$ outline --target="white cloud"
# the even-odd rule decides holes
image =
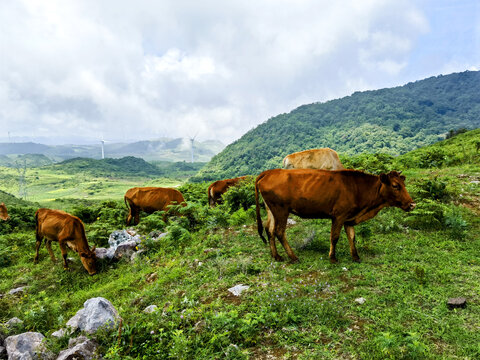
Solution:
[[[279,113],[288,111],[301,104],[347,95],[353,91],[402,83],[406,71],[411,65],[410,57],[418,38],[430,29],[426,17],[411,1],[375,0],[362,1],[272,0],[222,2],[213,0],[199,2],[185,1],[78,1],[5,0],[0,3],[0,129],[19,135],[27,135],[36,127],[38,135],[98,137],[99,133],[108,133],[110,138],[138,139],[165,136],[188,136],[197,133],[200,140],[215,138],[229,142],[239,137],[254,126]]]

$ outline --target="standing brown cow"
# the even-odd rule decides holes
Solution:
[[[139,217],[140,211],[151,213],[158,211],[167,210],[169,205],[179,205],[186,206],[186,205],[183,195],[177,190],[172,188],[152,187],[137,187],[128,189],[124,197],[125,203],[129,211],[126,221],[128,227],[133,217],[135,226],[139,223]]]
[[[214,206],[221,203],[221,198],[224,193],[232,186],[237,185],[240,181],[245,179],[247,177],[245,176],[235,178],[216,181],[209,186],[208,191],[208,200],[210,207]]]
[[[287,155],[283,160],[284,169],[315,169],[336,170],[340,170],[344,169],[337,152],[329,148],[320,148],[318,149],[314,149],[297,152]]]
[[[63,259],[64,269],[68,271],[67,256],[67,247],[79,254],[82,263],[84,267],[90,275],[96,274],[96,266],[95,246],[90,250],[85,233],[84,225],[81,220],[77,217],[60,210],[54,210],[42,208],[35,212],[36,228],[36,251],[34,263],[38,263],[39,251],[43,238],[45,238],[46,246],[52,261],[55,262],[55,257],[51,248],[51,241],[58,241]]]
[[[360,261],[355,245],[354,226],[372,218],[384,207],[395,206],[407,211],[412,210],[415,206],[405,187],[403,175],[395,171],[377,176],[354,170],[344,170],[334,171],[303,169],[286,170],[282,169],[266,170],[257,177],[255,186],[256,208],[258,232],[262,240],[266,243],[263,233],[263,225],[261,221],[258,194],[262,194],[267,212],[266,231],[269,239],[271,254],[277,261],[281,261],[282,257],[277,252],[275,241],[276,236],[293,262],[299,260],[287,242],[285,233],[288,215],[292,213],[304,218],[328,218],[332,220],[329,257],[332,263],[337,262],[335,248],[343,225],[349,241],[351,254],[354,261]]]
[[[10,218],[7,211],[6,205],[2,202],[0,205],[0,219],[5,220],[5,221],[9,219]]]

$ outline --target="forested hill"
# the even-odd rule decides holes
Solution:
[[[304,105],[287,114],[282,114],[272,118],[246,134],[214,157],[192,180],[210,180],[258,173],[266,169],[280,167],[283,157],[290,153],[311,148],[329,147],[344,155],[363,153],[385,153],[393,155],[402,154],[413,149],[430,144],[445,138],[445,134],[450,130],[463,128],[472,129],[480,127],[480,71],[468,71],[467,72],[442,75],[410,83],[399,87],[370,91],[358,92],[343,98],[322,103]]]

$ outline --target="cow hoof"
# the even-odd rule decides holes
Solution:
[[[353,261],[357,263],[361,263],[361,259],[359,258],[354,258]]]
[[[290,263],[293,264],[299,263],[299,259],[297,258],[292,258],[294,259],[290,259]]]
[[[338,261],[336,258],[330,258],[330,262],[331,264],[335,264],[339,262]]]
[[[284,260],[282,256],[278,255],[274,257],[277,262],[283,262]]]

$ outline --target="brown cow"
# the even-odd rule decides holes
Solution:
[[[285,232],[288,215],[292,213],[304,218],[328,218],[332,220],[329,257],[332,263],[336,263],[335,248],[343,225],[345,229],[350,245],[350,251],[354,261],[360,261],[355,245],[354,226],[372,218],[384,207],[393,206],[398,207],[406,211],[412,210],[415,206],[405,187],[403,175],[395,171],[377,176],[354,170],[344,170],[334,171],[303,169],[286,170],[282,169],[266,170],[257,177],[255,188],[257,222],[259,235],[265,243],[258,199],[258,192],[263,196],[268,216],[265,230],[268,236],[272,256],[278,261],[282,261],[282,257],[278,255],[275,243],[276,236],[292,261],[298,261],[297,257],[287,242]]]
[[[337,152],[329,148],[320,148],[318,149],[314,149],[297,152],[287,155],[283,160],[284,169],[315,169],[336,170],[340,170],[344,169]]]
[[[209,186],[208,191],[208,200],[210,207],[214,206],[222,202],[221,196],[232,186],[237,185],[240,181],[245,179],[247,177],[245,176],[235,178],[216,181]]]
[[[95,246],[90,250],[85,233],[84,225],[81,220],[77,217],[60,210],[54,210],[42,208],[35,212],[36,228],[36,251],[34,263],[38,263],[39,251],[43,238],[45,238],[45,243],[52,261],[55,262],[55,257],[51,248],[51,241],[58,241],[63,259],[64,269],[68,271],[67,256],[67,247],[79,254],[82,263],[84,267],[90,275],[96,274],[96,265]]]
[[[152,213],[156,211],[168,210],[168,206],[173,205],[179,205],[186,206],[186,205],[183,195],[177,190],[172,188],[152,187],[137,187],[128,189],[124,197],[125,203],[129,211],[126,221],[128,227],[133,217],[135,226],[138,224],[140,211],[143,211],[148,213]]]
[[[6,205],[2,202],[0,205],[0,219],[3,220],[7,221],[6,220],[10,219],[10,218],[7,211]]]

